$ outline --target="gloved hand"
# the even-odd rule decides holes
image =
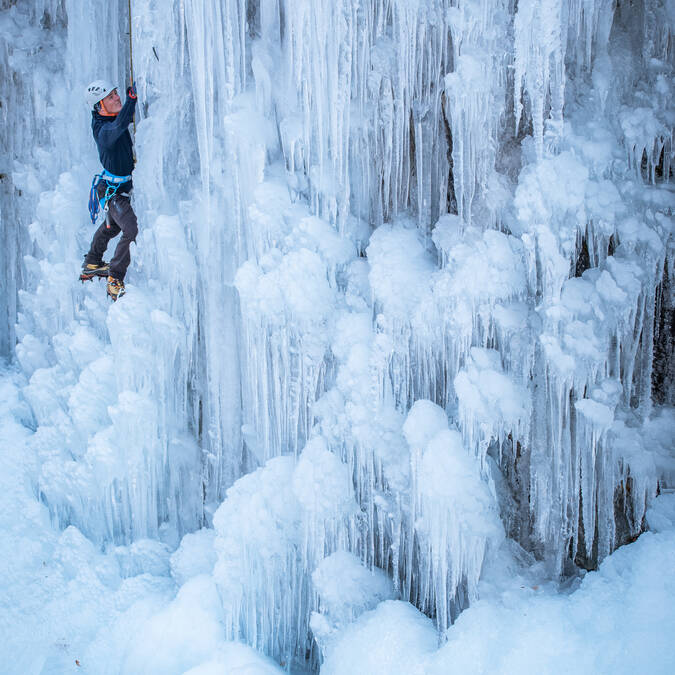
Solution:
[[[137,98],[136,86],[135,83],[128,87],[126,91],[127,95],[128,98],[135,99]]]

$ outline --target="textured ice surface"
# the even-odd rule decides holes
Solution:
[[[573,592],[560,594],[550,585],[544,584],[519,565],[514,557],[504,551],[498,565],[486,573],[484,597],[463,613],[447,633],[447,642],[437,650],[434,637],[424,616],[401,603],[384,602],[362,616],[338,636],[329,651],[322,672],[355,672],[409,674],[461,672],[474,673],[505,672],[572,672],[579,668],[596,672],[631,672],[645,668],[653,672],[666,673],[673,667],[669,635],[675,625],[675,614],[667,599],[675,592],[671,575],[664,573],[674,553],[672,495],[656,499],[651,518],[664,529],[658,534],[647,533],[637,542],[619,550],[605,560],[597,572],[589,573]],[[632,630],[625,633],[625,621],[631,621]]]
[[[4,133],[0,141],[0,352],[17,370],[2,377],[2,610],[3,658],[20,672],[68,672],[76,661],[95,672],[275,672],[262,650],[285,668],[395,672],[556,670],[562,662],[590,670],[666,671],[672,589],[665,574],[672,547],[668,502],[673,483],[672,249],[673,13],[669,3],[596,0],[408,0],[318,3],[311,0],[91,2],[41,0],[9,5],[0,15],[0,93]],[[130,38],[138,90],[134,207],[141,223],[123,300],[110,307],[99,282],[81,285],[75,279],[93,231],[85,211],[86,189],[99,164],[80,92],[94,77],[127,83]],[[570,596],[556,586],[598,566]],[[626,619],[641,649],[623,650]],[[611,555],[649,526],[658,531]]]
[[[310,575],[323,557],[353,542],[357,509],[347,468],[336,455],[330,452],[321,438],[310,440],[296,463],[291,456],[270,459],[264,467],[239,479],[228,491],[225,500],[214,516],[216,561],[214,573],[225,611],[224,620],[229,640],[241,638],[286,662],[294,658],[300,646],[295,636],[306,635],[311,611],[316,608],[316,593],[312,591]]]

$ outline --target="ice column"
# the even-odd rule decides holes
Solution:
[[[30,204],[20,198],[27,187],[34,188],[41,178],[32,176],[28,169],[41,154],[40,162],[44,163],[44,176],[62,167],[58,161],[39,151],[38,147],[48,147],[53,140],[53,131],[47,120],[47,108],[59,100],[61,91],[53,86],[53,76],[63,64],[63,48],[61,32],[66,20],[61,3],[55,0],[41,0],[37,2],[3,7],[0,28],[0,96],[3,103],[0,114],[3,131],[0,143],[0,357],[11,357],[16,339],[14,324],[17,318],[17,289],[22,286],[24,274],[21,252],[26,252],[28,243],[23,225],[30,217]]]
[[[303,1],[282,4],[281,44],[283,63],[282,82],[276,97],[286,168],[308,181],[314,211],[342,227],[350,211],[377,224],[411,205],[417,213],[420,225],[425,228],[444,210],[448,176],[447,145],[441,121],[440,93],[449,55],[449,46],[445,3],[428,0],[418,3],[398,2],[390,3],[374,2],[366,8],[351,0],[324,5]]]
[[[467,223],[471,223],[474,198],[484,198],[494,169],[500,123],[504,114],[507,54],[503,46],[508,34],[507,7],[505,2],[482,2],[461,2],[447,11],[452,42],[452,71],[445,76],[444,113],[448,118],[451,131],[454,187],[457,214]]]
[[[241,478],[229,489],[225,500],[214,516],[218,559],[214,572],[224,606],[227,635],[232,639],[241,639],[286,663],[306,660],[312,648],[308,630],[310,613],[318,607],[316,594],[311,587],[311,573],[323,558],[337,550],[349,548],[357,532],[355,517],[358,512],[347,467],[337,456],[328,450],[323,439],[317,436],[306,445],[297,462],[290,456],[272,458],[264,467]]]

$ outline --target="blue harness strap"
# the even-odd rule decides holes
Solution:
[[[132,179],[132,175],[122,176],[118,176],[111,173],[104,169],[101,173],[94,176],[91,187],[88,206],[91,220],[95,224],[100,210],[105,210],[107,206],[108,201],[114,196],[121,185]],[[99,200],[97,187],[102,180],[106,183],[106,191],[103,197]]]

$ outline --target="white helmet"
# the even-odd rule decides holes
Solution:
[[[86,89],[85,95],[88,105],[93,108],[95,104],[100,101],[118,87],[105,80],[96,80],[89,84]]]

